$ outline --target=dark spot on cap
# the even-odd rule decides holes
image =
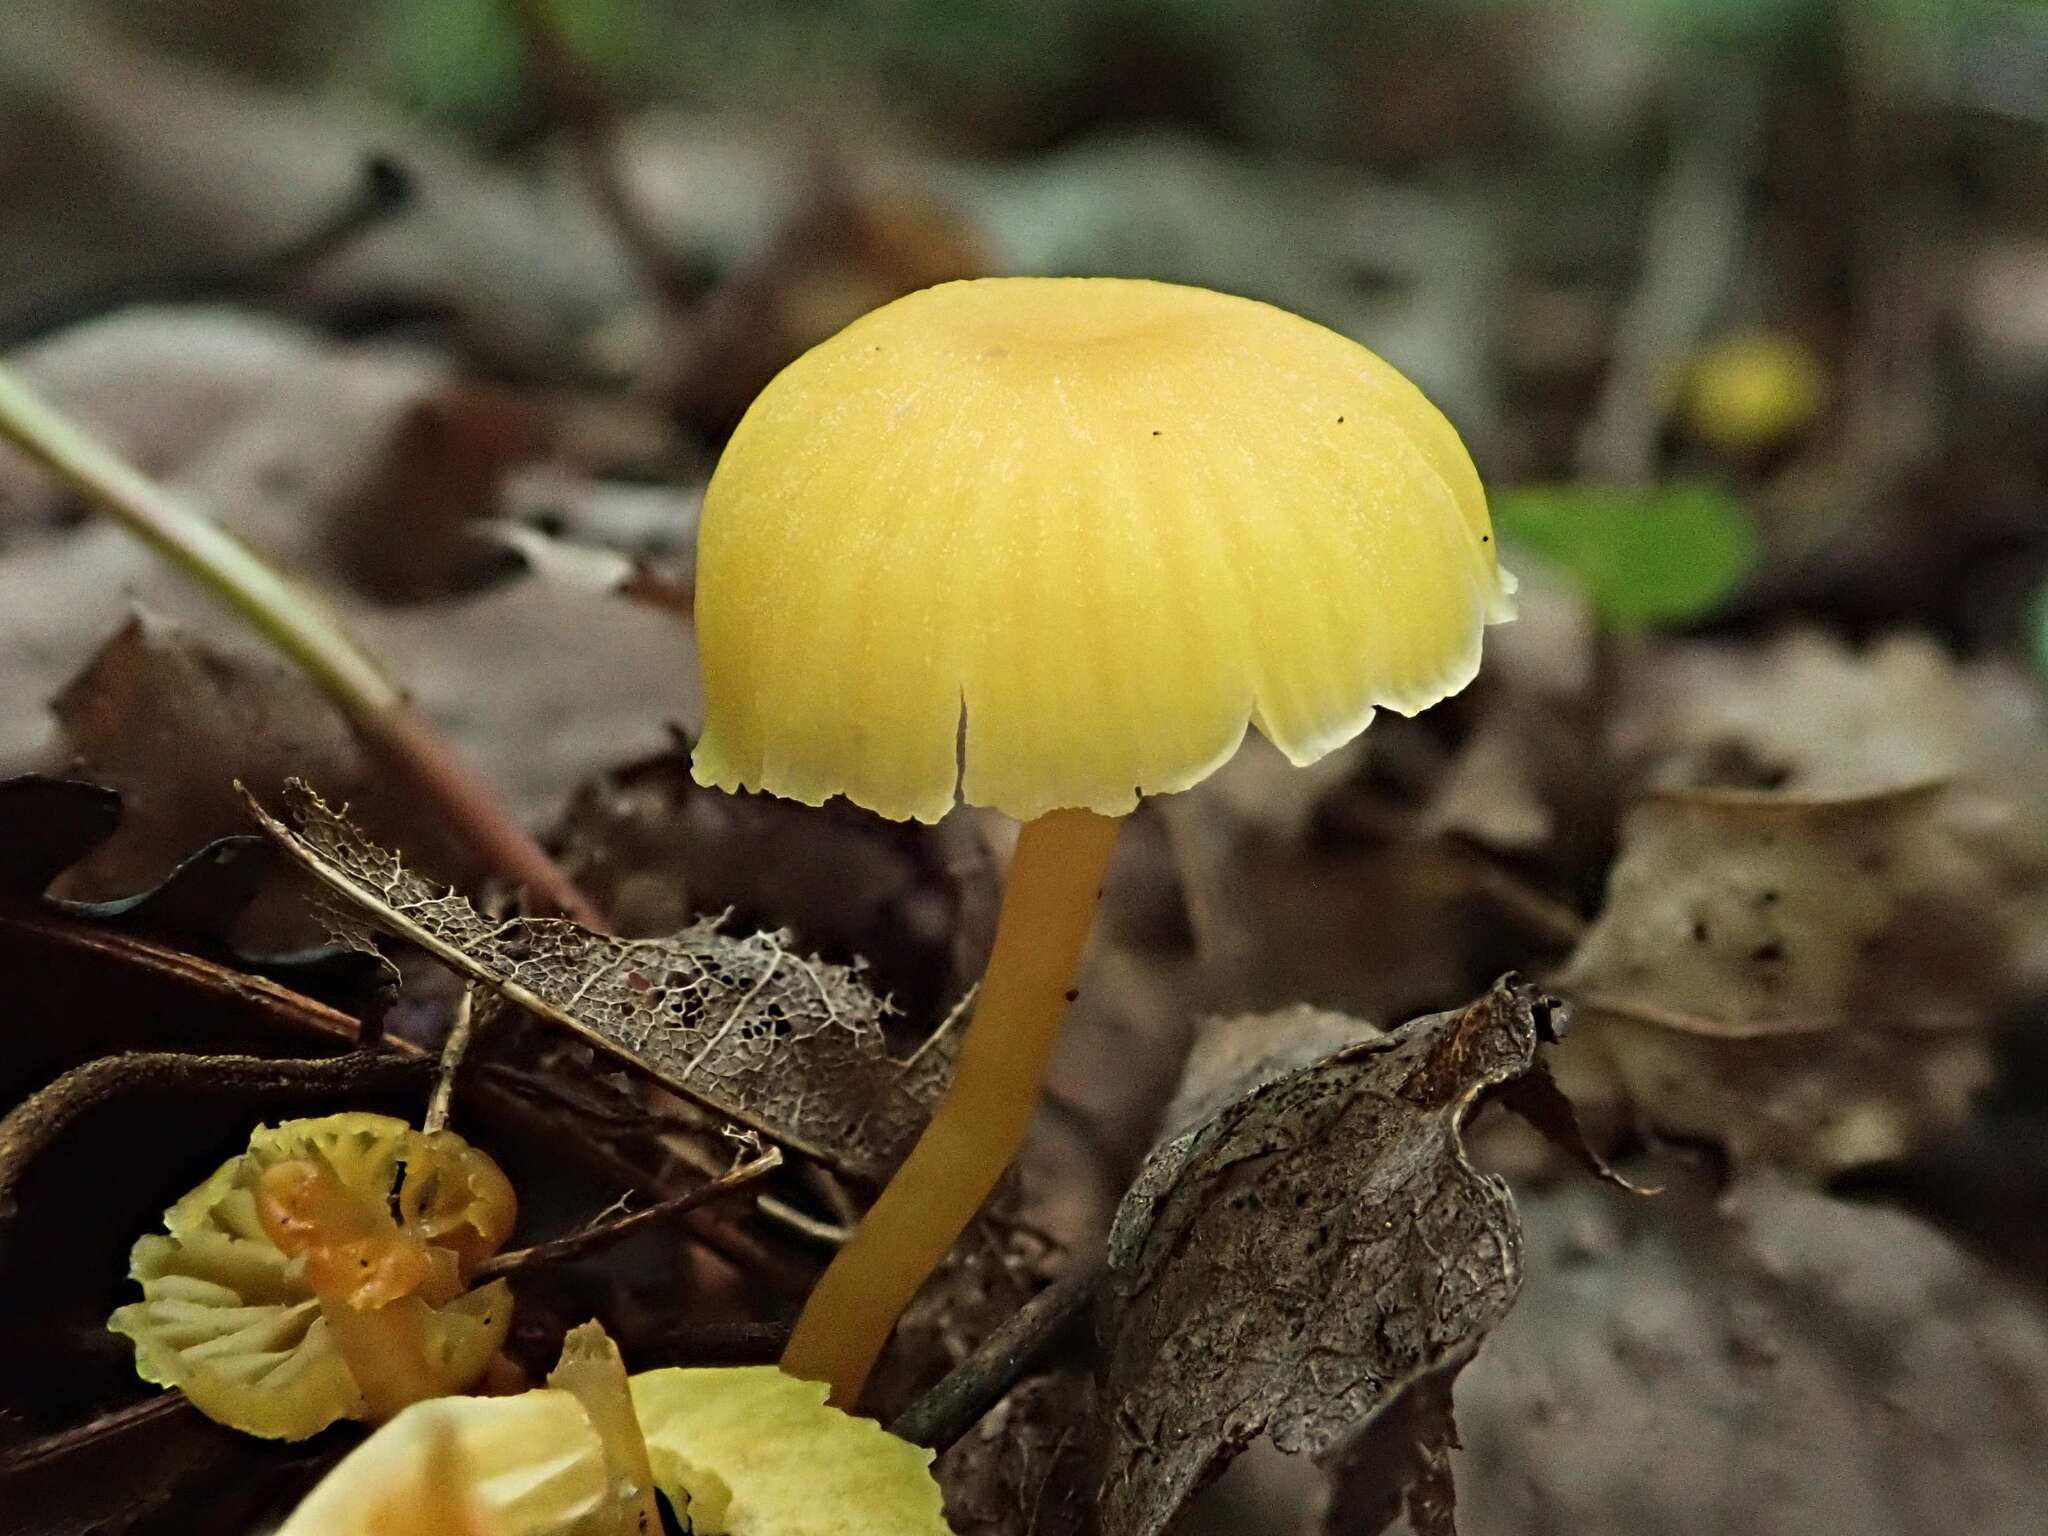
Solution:
[[[1772,963],[1784,959],[1783,945],[1776,941],[1769,941],[1755,947],[1751,952],[1751,959],[1760,963]]]
[[[1065,991],[1064,996],[1065,1001],[1069,1003],[1075,1002],[1078,998],[1080,994],[1078,989],[1072,988]]]
[[[1703,921],[1696,921],[1693,926],[1692,935],[1695,942],[1704,943],[1709,939],[1709,930],[1707,924]]]

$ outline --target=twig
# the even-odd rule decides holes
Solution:
[[[135,468],[42,399],[10,370],[0,366],[0,433],[213,592],[310,677],[345,713],[367,746],[441,809],[487,864],[508,880],[586,927],[603,930],[599,912],[353,639],[252,551],[174,494]]]
[[[65,294],[22,311],[0,314],[0,351],[119,310],[150,305],[188,304],[216,300],[225,293],[269,295],[409,208],[414,200],[413,178],[404,163],[383,154],[370,154],[363,160],[359,175],[344,189],[335,207],[317,216],[308,229],[289,238],[279,249],[211,269],[185,270],[161,276],[127,277]]]
[[[480,1264],[472,1277],[480,1283],[540,1265],[572,1259],[622,1239],[650,1225],[680,1217],[714,1201],[745,1190],[784,1164],[780,1149],[771,1147],[759,1156],[681,1196],[531,1247],[496,1255]]]
[[[146,1399],[100,1415],[91,1420],[8,1449],[0,1455],[0,1477],[15,1475],[96,1445],[102,1441],[188,1411],[197,1413],[182,1391],[170,1389]]]
[[[636,1332],[632,1342],[633,1362],[644,1370],[671,1364],[685,1366],[771,1364],[780,1356],[792,1330],[792,1320],[702,1322],[682,1318],[661,1333]]]
[[[934,1450],[944,1450],[969,1430],[1019,1382],[1036,1371],[1083,1318],[1093,1300],[1102,1271],[1093,1265],[1071,1271],[1041,1292],[1008,1319],[974,1352],[887,1426],[892,1434]]]
[[[673,302],[686,297],[692,284],[674,250],[642,213],[619,175],[615,159],[616,112],[608,92],[563,36],[549,5],[540,0],[502,0],[503,10],[524,45],[532,81],[545,108],[566,131],[580,173],[626,251],[659,293]]]
[[[465,984],[459,999],[449,1033],[443,1044],[437,1066],[434,1087],[423,1120],[423,1130],[430,1134],[442,1130],[446,1125],[452,1101],[455,1080],[474,1036],[477,1007],[477,986],[473,981]]]
[[[1759,83],[1746,72],[1708,80],[1682,102],[1679,144],[1648,216],[1641,278],[1619,321],[1609,373],[1576,447],[1576,467],[1582,478],[1631,484],[1651,477],[1657,443],[1683,363],[1713,322],[1741,256],[1745,236],[1744,185],[1759,144],[1761,116]]]
[[[0,1120],[0,1223],[4,1223],[23,1172],[77,1118],[96,1106],[135,1091],[215,1091],[249,1099],[320,1094],[364,1094],[414,1087],[424,1080],[429,1066],[423,1059],[382,1051],[306,1060],[223,1054],[201,1055],[177,1052],[133,1052],[101,1058],[72,1069],[24,1100]]]
[[[763,1195],[755,1202],[762,1215],[782,1225],[792,1233],[833,1250],[843,1247],[852,1237],[851,1227],[822,1220],[771,1196]]]

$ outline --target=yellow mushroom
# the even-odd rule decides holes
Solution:
[[[1711,446],[1739,456],[1775,448],[1804,430],[1827,405],[1831,383],[1823,363],[1807,345],[1789,334],[1759,330],[1728,334],[1707,344],[1693,361],[1680,398],[1681,416],[1692,434]]]
[[[256,1435],[299,1440],[342,1418],[383,1420],[421,1398],[464,1390],[485,1376],[510,1326],[513,1299],[503,1280],[470,1291],[469,1271],[509,1237],[517,1207],[512,1187],[493,1161],[449,1131],[426,1134],[391,1116],[347,1113],[256,1129],[247,1148],[165,1213],[166,1234],[142,1237],[133,1250],[130,1273],[143,1285],[144,1300],[118,1308],[109,1325],[135,1345],[138,1371],[146,1380],[180,1388],[209,1417]]]
[[[1453,428],[1403,376],[1357,343],[1271,306],[1189,287],[1111,279],[992,279],[943,284],[878,309],[796,361],[754,402],[719,463],[702,512],[696,614],[708,712],[693,771],[708,786],[767,791],[814,804],[839,794],[886,817],[937,821],[960,796],[1023,822],[990,964],[952,1086],[925,1135],[813,1292],[783,1361],[789,1371],[831,1383],[833,1402],[851,1406],[901,1310],[963,1228],[1021,1144],[1066,1003],[1119,823],[1143,795],[1189,789],[1233,755],[1249,722],[1302,765],[1356,736],[1379,706],[1413,714],[1463,687],[1477,671],[1483,625],[1511,616],[1479,479]]]
[[[386,1424],[332,1470],[284,1523],[277,1536],[650,1536],[660,1529],[649,1485],[666,1494],[679,1522],[698,1536],[947,1536],[940,1491],[929,1470],[933,1454],[823,1404],[824,1388],[767,1367],[654,1370],[628,1378],[614,1346],[593,1323],[576,1330],[549,1388],[501,1398],[447,1397],[416,1404]]]

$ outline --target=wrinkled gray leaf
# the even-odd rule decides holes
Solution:
[[[1469,1008],[1419,1019],[1385,1036],[1358,1024],[1360,1040],[1313,1064],[1261,1083],[1156,1149],[1120,1208],[1110,1237],[1109,1348],[1102,1401],[1111,1444],[1102,1495],[1107,1536],[1149,1536],[1167,1527],[1192,1493],[1261,1433],[1283,1449],[1354,1467],[1366,1459],[1371,1421],[1412,1386],[1463,1363],[1512,1303],[1521,1275],[1520,1227],[1506,1183],[1471,1166],[1460,1143],[1460,1124],[1480,1095],[1529,1071],[1551,1002],[1510,977]],[[1323,1033],[1329,1015],[1307,1017]]]
[[[1529,1278],[1513,1313],[1458,1383],[1460,1517],[1469,1536],[1685,1536],[1708,1531],[1783,1536],[1822,1532],[1898,1536],[1953,1530],[1979,1536],[2032,1536],[2043,1528],[2042,1446],[2048,1443],[2048,1314],[2031,1279],[1996,1268],[1913,1215],[1821,1194],[1767,1170],[1741,1172],[1725,1187],[1670,1157],[1626,1171],[1668,1187],[1657,1200],[1621,1200],[1577,1178],[1523,1196]]]
[[[886,1172],[905,1153],[925,1122],[950,1066],[943,1044],[902,1063],[889,1055],[880,1024],[887,1008],[854,970],[794,952],[779,933],[730,935],[704,920],[669,938],[618,940],[557,919],[486,919],[462,896],[407,867],[399,855],[371,842],[299,781],[285,787],[297,831],[256,810],[267,832],[331,893],[337,937],[367,947],[372,932],[405,938],[504,999],[572,1032],[672,1091],[819,1162],[869,1179]]]

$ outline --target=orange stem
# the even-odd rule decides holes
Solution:
[[[306,1278],[318,1301],[324,1321],[375,1422],[385,1420],[411,1403],[442,1394],[448,1387],[429,1363],[426,1347],[427,1304],[418,1293],[430,1282],[432,1265],[422,1245],[405,1234],[387,1212],[371,1209],[351,1193],[328,1166],[311,1159],[283,1162],[264,1171],[257,1184],[257,1213],[266,1233],[286,1257],[303,1257]]]
[[[1082,810],[1060,810],[1025,824],[1016,848],[993,951],[950,1088],[918,1143],[812,1291],[781,1360],[793,1375],[829,1382],[833,1404],[850,1410],[901,1314],[975,1214],[1024,1143],[1088,936],[1120,821]]]

